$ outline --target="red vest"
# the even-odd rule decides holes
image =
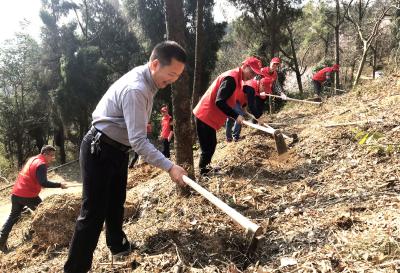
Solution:
[[[217,93],[221,83],[225,77],[230,76],[235,79],[236,88],[232,96],[227,100],[227,103],[232,109],[238,100],[240,103],[243,99],[241,92],[244,94],[242,90],[242,72],[241,68],[237,68],[225,72],[219,76],[214,81],[200,100],[196,106],[193,111],[194,115],[200,120],[209,126],[216,130],[220,129],[224,124],[226,120],[227,116],[215,105]]]
[[[163,116],[161,122],[161,137],[165,139],[168,139],[168,137],[171,131],[171,121],[172,117],[171,116],[167,114],[168,115]]]
[[[272,94],[272,87],[274,83],[277,79],[277,72],[275,71],[272,73],[269,72],[270,68],[268,67],[266,68],[267,72],[268,73],[265,73],[263,78],[260,80],[260,84],[261,84],[264,86],[265,90],[264,92],[268,94]]]
[[[39,155],[29,158],[28,160],[20,172],[14,185],[12,192],[12,194],[17,196],[22,197],[30,198],[38,196],[42,188],[40,184],[37,179],[36,172],[37,168],[43,164],[47,165],[44,155],[39,154]]]
[[[333,69],[332,67],[327,67],[325,68],[324,68],[319,71],[313,75],[312,79],[314,80],[322,83],[326,81],[326,73],[330,73],[334,70]]]

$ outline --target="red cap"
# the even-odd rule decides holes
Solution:
[[[161,112],[168,112],[168,108],[165,106],[161,108]]]
[[[275,63],[280,64],[281,62],[280,58],[279,57],[275,57],[271,59],[271,63]]]
[[[254,57],[249,57],[241,64],[244,65],[250,66],[250,67],[253,71],[255,73],[259,75],[262,75],[261,70],[262,64],[260,60],[258,58]]]
[[[338,64],[334,64],[332,67],[334,71],[339,71],[340,65]]]

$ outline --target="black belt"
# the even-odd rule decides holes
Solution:
[[[131,146],[127,146],[119,142],[112,139],[102,132],[97,129],[93,126],[92,126],[89,131],[94,135],[95,135],[98,133],[100,133],[101,134],[99,140],[100,138],[100,141],[105,143],[125,153],[129,152],[131,150]]]

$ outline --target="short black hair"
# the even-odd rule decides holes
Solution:
[[[155,46],[152,52],[150,57],[150,61],[152,61],[156,59],[158,59],[161,65],[169,65],[171,62],[172,58],[173,58],[180,62],[185,64],[186,63],[187,55],[185,49],[175,41],[163,41]]]
[[[51,152],[55,152],[56,150],[57,149],[50,145],[45,145],[41,148],[41,152],[39,152],[43,155],[46,154],[46,155],[50,153]]]

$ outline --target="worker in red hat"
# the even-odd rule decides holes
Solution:
[[[322,89],[324,84],[331,82],[333,78],[331,73],[338,72],[340,67],[339,64],[334,64],[333,66],[324,68],[315,73],[312,78],[312,83],[314,87],[315,94],[319,97],[320,97]]]
[[[242,98],[242,81],[246,81],[252,79],[257,75],[261,75],[261,61],[255,57],[249,57],[238,67],[223,73],[217,77],[205,93],[196,106],[193,111],[195,116],[196,128],[201,150],[200,160],[199,162],[200,174],[207,174],[212,170],[209,166],[217,144],[216,131],[220,129],[224,124],[227,117],[231,118],[239,124],[243,123],[243,116],[234,111],[235,104]]]
[[[164,105],[161,109],[162,118],[161,121],[161,130],[159,138],[162,142],[163,148],[162,153],[163,153],[165,157],[170,158],[170,143],[173,136],[172,119],[168,112],[168,107]]]
[[[286,100],[286,95],[283,91],[283,89],[278,80],[278,76],[277,72],[280,66],[281,62],[280,58],[279,57],[275,57],[271,59],[270,66],[268,67],[263,67],[261,70],[263,78],[260,80],[260,84],[259,93],[255,94],[261,98],[261,99],[265,99],[267,96],[267,94],[271,94],[273,93],[281,96],[282,99]]]
[[[257,119],[263,114],[265,102],[267,98],[267,94],[271,94],[274,93],[280,95],[285,101],[286,96],[277,78],[277,71],[280,65],[280,60],[277,56],[271,60],[269,67],[265,67],[261,69],[262,74],[260,79],[254,78],[249,80],[244,83],[242,95],[243,99],[237,101],[242,101],[242,107],[247,106],[250,113]],[[233,138],[236,142],[240,137],[240,124],[236,123],[233,126],[233,122],[229,119],[227,121],[226,131],[227,141],[229,142],[232,138],[232,125],[233,127]]]

